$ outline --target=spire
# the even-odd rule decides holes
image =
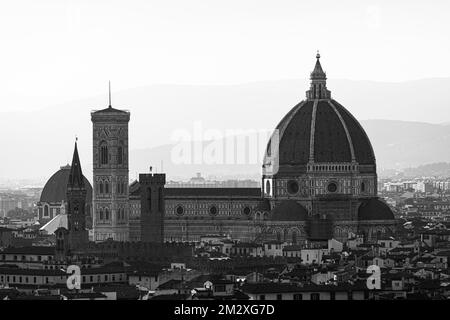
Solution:
[[[77,148],[77,142],[78,138],[76,138],[75,146],[73,156],[70,174],[69,173],[68,188],[77,188],[81,189],[84,188],[84,184],[82,171]]]
[[[311,80],[314,79],[322,79],[326,80],[326,75],[322,68],[321,64],[320,63],[320,55],[319,51],[317,51],[316,58],[317,59],[316,62],[315,67],[312,73],[311,74]]]
[[[112,108],[111,99],[111,83],[109,80],[109,108]]]
[[[316,59],[316,63],[313,71],[311,72],[310,77],[311,83],[310,90],[307,91],[306,94],[307,99],[330,99],[331,95],[329,90],[327,90],[326,85],[326,74],[323,70],[320,61],[320,54],[317,50]]]

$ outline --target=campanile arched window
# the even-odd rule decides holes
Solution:
[[[106,141],[102,141],[100,144],[100,153],[99,151],[100,157],[100,164],[104,165],[108,164],[108,147]]]
[[[162,212],[163,202],[163,198],[162,189],[160,186],[158,194],[158,211]]]
[[[152,190],[153,189],[149,188],[147,190],[147,197],[148,207],[151,212],[152,209]]]
[[[123,144],[121,141],[120,143],[117,150],[117,162],[119,165],[123,164],[124,159],[123,154]]]

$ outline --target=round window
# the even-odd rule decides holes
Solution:
[[[290,181],[289,181],[287,186],[288,190],[289,193],[292,194],[296,194],[299,190],[299,186],[297,181],[292,180]]]
[[[337,184],[333,182],[331,183],[329,183],[327,187],[328,192],[329,192],[333,193],[337,191]]]
[[[218,210],[217,211],[217,207],[215,206],[211,206],[209,210],[209,213],[212,215],[216,215]]]
[[[245,207],[243,210],[243,212],[245,215],[249,215],[251,213],[251,209],[249,207]]]
[[[177,215],[183,215],[184,213],[184,209],[180,204],[178,207],[177,205],[176,211]]]

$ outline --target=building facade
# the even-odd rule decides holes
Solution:
[[[129,208],[128,195],[129,173],[128,144],[128,123],[130,119],[130,112],[113,108],[112,109],[111,104],[108,108],[90,113],[93,126],[93,216],[94,241],[103,241],[111,238],[116,241],[129,241],[129,227],[128,222]]]
[[[311,74],[311,84],[305,99],[292,108],[281,120],[267,146],[262,168],[261,188],[204,188],[200,187],[164,188],[165,175],[144,174],[140,176],[141,181],[133,183],[130,191],[128,184],[128,125],[130,118],[130,112],[109,107],[91,114],[93,125],[93,215],[94,241],[100,242],[104,240],[157,242],[166,241],[197,241],[206,234],[224,234],[232,238],[244,241],[283,241],[295,244],[304,241],[324,241],[334,238],[344,242],[352,234],[362,234],[368,238],[376,238],[393,231],[395,220],[389,206],[377,197],[377,177],[375,156],[370,140],[362,127],[346,108],[332,98],[326,84],[326,76],[317,53],[315,68]]]
[[[257,237],[254,216],[261,199],[261,188],[166,188],[162,185],[164,196],[164,214],[162,218],[164,231],[164,241],[173,242],[200,241],[201,237],[210,234],[216,234],[228,235],[232,238],[244,241],[253,241]],[[141,185],[136,182],[131,185],[130,206],[132,210],[132,216],[130,222],[130,238],[140,242],[141,215],[146,214],[146,210],[141,210],[141,203],[148,198],[141,199]]]

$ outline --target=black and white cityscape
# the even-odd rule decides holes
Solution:
[[[5,49],[1,56],[0,123],[0,300],[151,300],[204,301],[331,300],[450,300],[450,101],[447,94],[450,84],[448,3],[415,1],[350,1],[343,3],[324,1],[319,7],[300,1],[271,2],[265,1],[86,1],[26,1],[1,5],[0,20]],[[193,315],[197,309],[175,310],[174,315]]]

